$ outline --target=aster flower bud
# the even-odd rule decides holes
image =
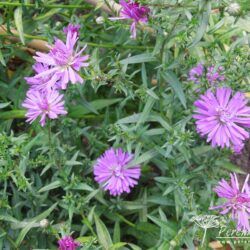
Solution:
[[[40,224],[40,227],[45,228],[47,228],[49,225],[49,221],[46,219],[42,219],[44,220],[41,220],[39,224]]]
[[[172,240],[171,239],[170,244],[172,247],[176,247],[177,245],[176,241]]]
[[[227,12],[231,15],[238,15],[240,13],[241,9],[240,5],[237,3],[231,3],[226,9]]]
[[[104,17],[100,16],[96,18],[96,23],[99,24],[103,24],[105,20]]]

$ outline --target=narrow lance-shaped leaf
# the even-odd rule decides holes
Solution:
[[[14,17],[15,25],[16,25],[19,36],[22,43],[23,44],[25,44],[23,29],[22,14],[22,7],[18,7],[14,12]]]
[[[120,61],[121,64],[135,64],[140,63],[151,62],[156,61],[156,58],[150,53],[144,53],[142,54],[130,57],[127,58]]]
[[[99,242],[103,247],[105,250],[109,250],[112,246],[113,244],[109,233],[104,223],[100,220],[98,216],[95,215],[94,217],[97,233],[98,238]]]
[[[208,1],[207,2],[205,5],[204,10],[201,15],[200,22],[200,26],[199,26],[195,37],[192,43],[189,47],[190,48],[194,47],[202,38],[206,31],[208,25],[210,13],[211,11],[211,3],[212,2]]]
[[[163,78],[167,81],[174,90],[177,96],[184,107],[185,109],[186,107],[186,100],[185,95],[183,91],[182,85],[175,74],[171,71],[169,71],[162,74]]]

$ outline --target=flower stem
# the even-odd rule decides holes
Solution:
[[[39,8],[37,7],[52,8],[56,8],[73,9],[77,9],[81,8],[82,9],[86,9],[86,6],[82,5],[73,5],[57,4],[51,4],[45,5],[47,4],[40,5],[28,3],[11,2],[0,2],[0,6],[12,6],[17,7],[21,6],[26,7],[32,7]]]
[[[203,246],[205,242],[207,230],[207,228],[205,228],[204,231],[203,239],[202,240],[202,244],[201,245]]]
[[[48,122],[48,140],[49,146],[50,158],[52,155],[52,150],[51,135],[51,124],[49,119]]]

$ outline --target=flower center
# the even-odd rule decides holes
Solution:
[[[218,119],[222,124],[229,123],[231,122],[235,115],[225,108],[220,107],[216,109],[216,110],[218,114]]]
[[[46,113],[50,111],[50,105],[47,100],[44,100],[43,102],[39,104],[40,108],[44,114],[45,113]]]
[[[244,206],[250,203],[250,197],[248,195],[244,194],[238,194],[237,196],[232,199],[232,201],[234,204],[238,209],[246,207]]]
[[[110,168],[111,172],[113,173],[111,174],[117,177],[119,177],[123,176],[122,169],[123,168],[119,165],[112,165]]]

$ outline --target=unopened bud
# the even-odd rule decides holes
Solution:
[[[176,247],[177,245],[177,244],[175,240],[171,240],[170,243],[170,244],[172,247]]]
[[[105,20],[104,17],[100,16],[96,18],[96,23],[99,24],[103,24]]]
[[[152,85],[157,85],[157,79],[152,79],[151,82]]]
[[[41,220],[39,224],[40,224],[40,227],[45,228],[47,228],[49,224],[49,221],[46,219],[42,219],[44,220]]]
[[[226,9],[227,12],[231,15],[236,15],[240,13],[241,9],[240,5],[237,3],[231,3]]]

